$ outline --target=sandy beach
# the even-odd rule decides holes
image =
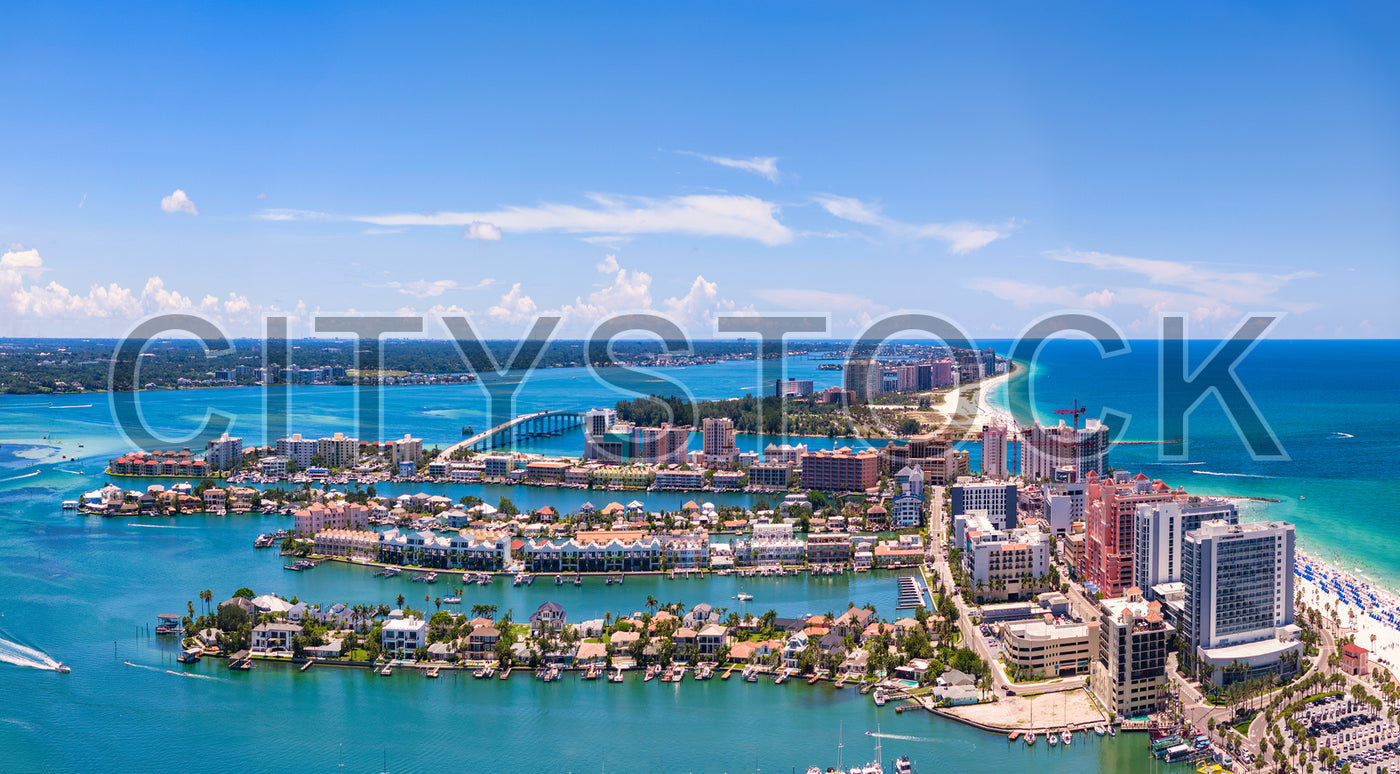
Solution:
[[[1327,611],[1330,604],[1331,616],[1340,626],[1341,635],[1354,634],[1356,644],[1371,651],[1371,661],[1395,673],[1400,659],[1400,631],[1389,616],[1400,615],[1400,601],[1388,593],[1312,557],[1299,552],[1297,560],[1296,591],[1301,594],[1305,605]],[[1368,603],[1369,611],[1356,602],[1356,595]]]

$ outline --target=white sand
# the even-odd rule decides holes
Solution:
[[[1371,652],[1369,658],[1373,666],[1385,666],[1394,674],[1400,661],[1400,631],[1372,618],[1362,609],[1355,605],[1344,602],[1334,595],[1326,595],[1319,585],[1295,574],[1296,590],[1303,595],[1304,604],[1311,609],[1318,609],[1328,616],[1328,610],[1325,605],[1330,604],[1333,612],[1330,616],[1340,625],[1340,635],[1355,634],[1355,643]]]

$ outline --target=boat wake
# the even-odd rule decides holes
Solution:
[[[1152,464],[1156,465],[1171,466],[1197,466],[1207,464],[1207,463],[1203,461],[1197,462],[1157,462]]]
[[[892,734],[873,732],[867,732],[868,737],[916,742],[934,742],[938,740],[931,737],[923,737],[911,735]]]
[[[18,480],[38,476],[40,472],[36,470],[29,473],[2,479],[0,479],[0,482],[5,482]]]
[[[73,409],[92,408],[94,404],[85,404],[83,405],[52,405],[48,408],[55,409]]]
[[[209,675],[204,675],[190,672],[178,671],[168,669],[164,671],[168,674],[197,679],[215,681],[222,681],[220,678]]]
[[[50,671],[59,671],[60,663],[41,651],[20,644],[0,637],[0,661],[18,666]]]
[[[173,525],[139,524],[141,523],[127,523],[127,526],[132,527],[146,528],[169,529],[197,529],[194,527],[185,527]]]
[[[1334,437],[1346,438],[1347,439],[1356,437],[1352,434],[1338,431],[1334,433]]]
[[[1197,470],[1192,470],[1193,474],[1230,477],[1258,478],[1263,479],[1270,479],[1276,477],[1267,475],[1255,474],[1220,472]]]
[[[137,668],[159,673],[163,671],[169,671],[167,670],[163,670],[159,668],[141,664],[134,663],[128,660],[123,662],[127,666]]]

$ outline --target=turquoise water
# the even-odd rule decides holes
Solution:
[[[70,675],[0,663],[0,748],[7,752],[3,770],[69,771],[208,766],[237,771],[334,770],[343,750],[346,771],[379,772],[387,749],[389,770],[599,771],[704,771],[787,771],[834,763],[838,732],[845,740],[845,763],[864,762],[873,752],[867,729],[905,738],[885,739],[885,758],[909,753],[922,770],[1145,771],[1149,763],[1140,738],[1078,740],[1070,750],[1020,746],[929,715],[880,710],[851,690],[745,682],[625,683],[482,681],[450,675],[435,681],[402,672],[385,679],[359,670],[259,668],[234,675],[210,660],[182,672],[174,642],[147,636],[156,612],[179,612],[206,587],[222,600],[241,585],[316,602],[378,603],[446,594],[448,580],[429,588],[400,579],[375,579],[362,569],[329,565],[304,573],[286,573],[277,555],[252,549],[252,537],[287,524],[275,516],[185,517],[177,519],[107,520],[60,512],[59,502],[100,484],[105,460],[128,447],[116,433],[103,395],[56,398],[2,396],[0,405],[0,638],[42,650],[74,667]],[[1395,516],[1385,497],[1396,473],[1396,344],[1389,343],[1281,343],[1261,345],[1240,372],[1292,455],[1291,463],[1253,463],[1208,407],[1192,424],[1192,466],[1159,464],[1151,447],[1119,447],[1112,461],[1202,492],[1279,497],[1284,503],[1251,507],[1249,517],[1287,518],[1299,524],[1302,541],[1322,552],[1346,552],[1349,562],[1384,580],[1399,578]],[[1034,372],[1043,411],[1076,399],[1134,413],[1131,438],[1153,437],[1155,352],[1138,343],[1130,355],[1100,365],[1076,344],[1052,344]],[[463,606],[486,601],[523,615],[545,600],[558,600],[575,619],[641,609],[647,596],[690,604],[703,601],[736,609],[737,580],[679,581],[635,578],[620,586],[467,587]],[[384,391],[383,427],[387,438],[410,430],[430,444],[459,440],[461,424],[483,425],[488,414],[479,387],[394,387]],[[893,613],[894,581],[888,574],[848,578],[744,580],[753,608],[793,615],[843,609],[848,601]],[[192,433],[210,408],[229,413],[247,442],[261,442],[262,394],[250,389],[153,393],[142,397],[149,422],[172,436]],[[573,369],[552,369],[530,378],[516,408],[588,408],[626,398]],[[312,435],[345,429],[355,413],[354,389],[304,388],[291,390],[293,430]],[[757,384],[753,362],[664,371],[687,382],[697,397],[731,397]],[[608,494],[537,488],[459,487],[440,491],[567,507]],[[833,384],[840,372],[819,372],[811,361],[794,361],[791,372]],[[536,448],[576,452],[577,437],[559,437]],[[647,495],[653,507],[674,506],[690,495]],[[1352,381],[1340,367],[1315,368],[1319,362],[1357,364]],[[745,502],[746,495],[714,495],[715,502]]]
[[[1300,545],[1339,567],[1400,591],[1400,515],[1394,507],[1394,484],[1400,477],[1400,404],[1400,341],[1266,341],[1243,360],[1237,373],[1289,456],[1287,461],[1253,461],[1214,398],[1207,399],[1191,417],[1188,427],[1190,444],[1187,462],[1160,462],[1156,446],[1115,446],[1109,460],[1114,467],[1142,472],[1195,493],[1277,499],[1277,503],[1252,502],[1242,509],[1243,518],[1285,520],[1297,525]],[[1090,417],[1106,407],[1132,415],[1126,433],[1127,440],[1159,439],[1156,390],[1158,350],[1154,342],[1133,341],[1131,353],[1101,361],[1094,345],[1079,341],[1049,342],[1041,360],[1026,374],[1035,387],[1035,408],[1043,421],[1059,419],[1051,413],[1077,399],[1090,407]],[[998,390],[992,402],[1005,407],[1005,393]]]

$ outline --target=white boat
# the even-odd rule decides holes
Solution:
[[[736,595],[736,599],[742,602],[747,602],[753,600],[753,595],[748,593],[740,592]]]
[[[456,596],[449,596],[442,599],[444,604],[460,604],[463,598]]]
[[[1103,736],[1107,733],[1107,729],[1102,725],[1096,725],[1093,730],[1097,736]]]
[[[913,774],[914,769],[910,759],[907,755],[896,758],[894,770],[895,774]]]
[[[886,696],[883,687],[877,687],[874,692],[874,703],[878,706],[884,706],[886,702]]]
[[[1060,735],[1061,741],[1067,746],[1071,746],[1073,737],[1071,730],[1063,730]]]
[[[1046,733],[1047,743],[1051,746],[1057,746],[1059,742],[1059,739],[1056,734],[1052,731]]]
[[[1108,728],[1109,736],[1117,736],[1117,731],[1115,726],[1110,725]]]
[[[1025,744],[1030,745],[1034,745],[1036,741],[1036,734],[1033,732],[1028,732],[1024,737]]]
[[[71,673],[71,668],[61,662],[60,662],[54,668],[56,672],[63,673]]]

